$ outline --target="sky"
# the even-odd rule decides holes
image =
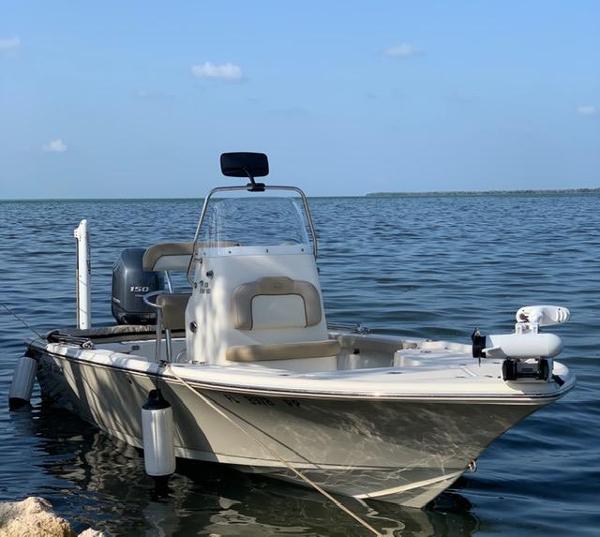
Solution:
[[[219,174],[219,154],[228,151],[261,151],[269,155],[271,172],[268,182],[301,186],[309,195],[357,195],[375,191],[414,191],[600,187],[600,1],[462,2],[401,1],[203,2],[89,2],[0,0],[0,198],[111,198],[202,197],[210,187],[233,182]]]

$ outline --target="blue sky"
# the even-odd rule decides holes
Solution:
[[[93,197],[201,197],[211,185],[224,183],[218,168],[218,155],[225,150],[265,151],[270,156],[272,182],[297,184],[313,195],[349,195],[382,190],[405,191],[582,187],[600,186],[600,3],[591,1],[461,2],[152,2],[34,2],[1,1],[0,10],[0,198]]]

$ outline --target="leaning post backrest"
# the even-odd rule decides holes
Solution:
[[[190,263],[190,260],[194,250],[194,242],[186,243],[162,243],[154,245],[148,248],[144,254],[143,259],[143,269],[146,271],[187,271]],[[235,246],[237,243],[230,241],[223,241],[218,244],[221,246]],[[203,243],[198,243],[197,248],[201,247]]]
[[[322,319],[321,302],[319,292],[313,284],[307,281],[293,279],[283,276],[271,276],[261,278],[254,281],[241,284],[233,291],[231,309],[233,327],[239,330],[253,330],[261,328],[292,327],[306,327],[318,325]]]

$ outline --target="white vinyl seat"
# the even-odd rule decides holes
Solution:
[[[314,358],[322,358],[335,356],[342,350],[337,340],[326,340],[315,342],[305,342],[286,344],[254,345],[233,346],[227,349],[226,357],[228,361],[239,362],[274,361],[283,360],[292,360]]]
[[[235,329],[259,335],[261,331],[285,330],[297,332],[320,324],[323,316],[319,291],[312,283],[283,276],[269,276],[239,285],[233,292],[231,307],[232,323]],[[311,358],[322,358],[335,356],[341,351],[338,341],[328,339],[319,341],[297,341],[293,343],[270,343],[230,346],[226,352],[226,360],[236,362],[246,362],[292,360]]]

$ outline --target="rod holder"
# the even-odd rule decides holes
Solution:
[[[77,327],[80,329],[87,329],[91,327],[91,289],[90,285],[91,275],[91,267],[89,251],[89,235],[88,231],[87,220],[83,219],[74,231],[74,236],[76,240],[77,246],[76,283],[77,319]]]

